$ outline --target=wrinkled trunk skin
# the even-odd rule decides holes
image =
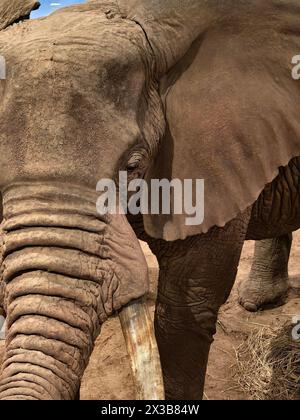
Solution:
[[[1,268],[1,280],[4,293],[4,306],[7,313],[7,332],[5,356],[0,377],[0,400],[12,399],[59,400],[75,399],[78,395],[81,379],[93,348],[93,344],[100,331],[101,324],[111,313],[131,300],[142,296],[147,290],[147,271],[138,256],[139,249],[134,247],[134,236],[129,227],[124,221],[124,216],[108,217],[102,220],[96,212],[94,193],[74,186],[27,184],[14,184],[3,191],[3,220],[1,225],[4,242],[3,247],[3,262]],[[126,246],[129,241],[133,257],[138,259],[139,268],[128,256]],[[138,278],[138,284],[134,284],[134,278]]]

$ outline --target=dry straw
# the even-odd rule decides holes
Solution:
[[[263,328],[253,331],[248,338],[237,350],[238,382],[242,389],[254,400],[300,400],[300,342],[292,339],[292,328],[294,327],[289,324],[279,328]]]

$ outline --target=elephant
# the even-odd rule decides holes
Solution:
[[[219,308],[226,300],[234,283],[244,240],[264,240],[287,235],[299,228],[300,84],[295,77],[294,58],[300,51],[300,6],[297,0],[95,0],[61,9],[42,19],[26,20],[39,3],[34,0],[2,0],[0,4],[0,53],[6,64],[6,78],[0,81],[0,187],[2,199],[0,296],[7,318],[5,353],[0,379],[0,400],[77,399],[81,379],[102,324],[114,313],[118,313],[131,359],[138,399],[198,400],[202,398],[209,352],[215,331]],[[205,180],[205,205],[203,223],[187,223],[188,210],[176,213],[174,193],[169,195],[170,213],[154,212],[124,213],[118,201],[115,213],[103,214],[97,209],[99,179],[115,180],[119,172],[128,173],[128,180],[143,180],[148,184],[155,180]],[[158,260],[160,269],[154,324],[155,338],[144,300],[148,290],[147,266],[137,238],[147,241]]]
[[[251,312],[256,312],[261,309],[263,309],[268,305],[276,305],[284,303],[289,287],[288,263],[292,244],[292,232],[275,238],[256,241],[255,245],[254,256],[250,273],[249,278],[239,286],[239,303],[247,310]]]

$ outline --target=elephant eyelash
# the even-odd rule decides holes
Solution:
[[[135,178],[139,177],[143,177],[149,162],[149,156],[147,152],[144,147],[144,143],[137,141],[134,147],[130,150],[127,153],[122,159],[119,166],[123,170],[127,172],[129,176]]]
[[[126,171],[131,172],[132,172],[137,169],[139,168],[139,162],[134,162],[132,163],[128,163],[126,167]]]
[[[130,172],[131,172],[138,169],[140,166],[141,161],[142,157],[139,153],[133,153],[128,160],[126,166],[126,170]]]

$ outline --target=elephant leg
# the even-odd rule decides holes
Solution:
[[[248,211],[222,228],[214,228],[204,235],[191,237],[183,241],[169,242],[149,243],[153,251],[157,256],[160,266],[159,286],[155,318],[156,336],[159,348],[165,384],[166,399],[176,400],[201,399],[203,395],[204,383],[210,347],[216,330],[216,324],[219,308],[226,301],[233,286],[250,215]]]
[[[288,263],[292,241],[292,233],[271,239],[257,241],[255,245],[254,259],[252,265],[251,271],[248,280],[241,285],[239,291],[239,302],[246,310],[254,312],[258,310],[267,304],[278,302],[285,296],[288,289]]]

